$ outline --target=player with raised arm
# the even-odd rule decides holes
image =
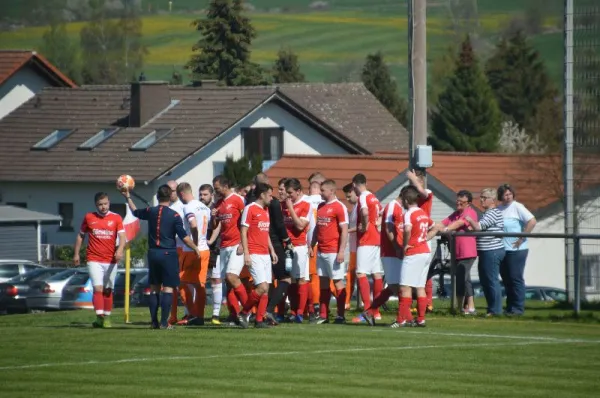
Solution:
[[[272,197],[272,187],[264,183],[257,183],[254,191],[256,196],[255,201],[245,206],[241,219],[241,243],[244,261],[249,270],[253,280],[254,288],[238,316],[239,325],[243,328],[248,328],[250,312],[254,306],[258,305],[256,316],[255,328],[266,328],[270,327],[264,322],[268,301],[269,284],[272,280],[272,264],[277,263],[278,259],[271,242],[269,231],[270,221],[268,207]]]
[[[221,243],[220,252],[221,267],[226,271],[226,279],[229,285],[229,289],[227,295],[227,301],[230,314],[230,319],[237,321],[237,316],[240,310],[239,304],[244,305],[248,297],[246,289],[241,280],[240,275],[244,266],[243,249],[241,245],[240,226],[240,217],[245,207],[244,200],[241,196],[233,192],[229,181],[224,176],[220,175],[213,178],[213,185],[215,192],[219,195],[220,199],[215,205],[212,212],[214,222],[213,227],[220,228]]]
[[[320,296],[320,314],[314,323],[321,324],[329,322],[329,305],[331,297],[330,285],[332,280],[336,289],[337,315],[334,322],[339,325],[345,323],[345,312],[346,294],[345,285],[346,269],[344,259],[348,232],[348,212],[346,206],[337,199],[335,180],[325,180],[321,185],[321,192],[324,202],[319,205],[317,213],[317,225],[311,242],[317,245],[317,263],[321,289]]]
[[[283,210],[284,222],[293,248],[292,271],[292,282],[297,284],[298,294],[297,308],[292,308],[292,314],[295,313],[294,322],[299,323],[303,322],[303,315],[307,305],[309,286],[309,258],[307,238],[307,233],[309,222],[309,216],[311,205],[306,199],[302,191],[300,180],[291,177],[284,182],[287,196]]]
[[[96,319],[92,325],[97,328],[111,328],[110,317],[113,304],[113,292],[118,263],[122,260],[126,241],[126,237],[122,217],[110,211],[110,203],[108,194],[99,191],[94,197],[94,201],[96,208],[96,212],[90,212],[85,215],[75,242],[73,262],[76,266],[80,265],[80,251],[84,238],[88,235],[88,244],[86,252],[89,273],[93,288],[92,302],[96,315]]]
[[[424,327],[427,302],[425,287],[428,272],[430,249],[427,242],[429,230],[433,227],[433,222],[423,209],[418,206],[419,194],[418,190],[412,186],[406,186],[401,191],[402,203],[406,211],[404,215],[403,240],[404,258],[401,270],[400,281],[401,296],[400,301],[400,317],[391,327],[404,327],[413,325],[410,309],[412,301],[412,289],[417,288],[417,320],[413,326]]]
[[[380,257],[380,234],[378,227],[381,206],[379,201],[374,194],[368,191],[367,186],[367,178],[362,174],[358,174],[353,177],[352,181],[353,187],[358,197],[358,205],[357,210],[358,224],[357,237],[358,241],[357,254],[357,277],[359,292],[365,309],[369,309],[371,302],[371,296],[370,287],[368,279],[369,274],[373,277],[373,297],[377,297],[383,289],[383,269]],[[353,323],[363,322],[365,319],[361,316],[353,318]],[[379,315],[376,319],[380,319]]]
[[[200,251],[200,258],[197,257],[195,252],[185,246],[182,254],[183,260],[183,267],[181,281],[187,287],[186,292],[188,312],[193,316],[184,324],[195,325],[203,325],[206,300],[206,280],[208,271],[210,256],[207,234],[211,216],[209,208],[203,203],[195,199],[193,193],[191,185],[185,182],[181,182],[177,188],[177,193],[184,205],[184,228],[188,234],[192,239]]]
[[[383,214],[383,220],[381,232],[381,259],[384,269],[387,286],[374,300],[370,307],[362,313],[363,318],[371,325],[375,325],[376,316],[379,312],[379,308],[387,302],[392,295],[399,295],[400,283],[400,275],[402,266],[403,252],[403,227],[404,219],[403,208],[401,202],[401,196],[391,201],[385,208]],[[401,314],[398,310],[397,318],[397,322],[402,322]]]

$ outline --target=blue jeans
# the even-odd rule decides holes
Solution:
[[[507,296],[506,311],[507,313],[520,315],[524,313],[525,291],[524,270],[528,253],[528,249],[523,250],[507,251],[500,267],[500,272],[506,291]]]
[[[500,315],[502,311],[502,297],[501,288],[499,280],[500,266],[505,257],[505,249],[501,247],[501,249],[478,251],[478,255],[479,259],[478,266],[479,277],[482,289],[484,293],[487,303],[487,314]]]

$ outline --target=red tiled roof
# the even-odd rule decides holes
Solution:
[[[44,69],[54,77],[57,82],[57,86],[66,87],[76,87],[75,83],[62,73],[45,58],[34,51],[24,50],[0,50],[0,84],[4,83],[7,80],[20,69],[28,63],[32,63],[38,67]]]

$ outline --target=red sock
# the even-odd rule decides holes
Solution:
[[[324,319],[328,319],[329,305],[331,297],[331,291],[328,286],[327,289],[321,289],[320,294],[320,317]]]
[[[231,316],[237,317],[237,315],[240,311],[240,309],[238,299],[233,288],[228,289],[227,298],[227,305]]]
[[[112,290],[108,290],[110,291],[105,291],[103,295],[103,300],[104,314],[106,315],[110,315],[112,310],[113,304],[113,295]]]
[[[240,284],[237,288],[233,289],[235,294],[235,295],[241,304],[245,307],[245,304],[248,299],[248,294],[246,288],[243,284]]]
[[[363,304],[363,308],[368,309],[370,306],[371,301],[370,292],[370,288],[368,278],[365,276],[361,276],[363,277],[358,278],[358,284],[359,290]]]
[[[373,300],[379,296],[383,290],[383,285],[384,287],[383,280],[384,279],[374,279],[373,284]]]
[[[307,312],[310,314],[314,313],[313,293],[312,286],[310,282],[308,282],[306,283],[310,286],[309,287],[307,291]]]
[[[418,297],[417,300],[417,308],[418,316],[417,320],[420,322],[425,320],[425,317],[427,305],[427,297]]]
[[[301,315],[303,316],[305,308],[306,308],[308,298],[309,284],[305,283],[305,284],[298,285],[298,306],[297,315]]]
[[[256,321],[258,322],[262,322],[264,318],[268,304],[268,294],[262,294],[259,301],[256,316]]]
[[[430,279],[426,281],[425,289],[427,300],[427,305],[429,306],[433,306],[433,286],[432,279]]]
[[[410,310],[410,309],[412,302],[412,298],[405,297],[401,297],[400,300],[398,312],[397,317],[397,322],[401,323],[405,321],[410,321],[412,316]]]
[[[386,303],[393,294],[393,293],[389,287],[381,291],[379,295],[375,298],[368,311],[373,315],[377,312],[378,312],[379,307]]]
[[[97,315],[104,315],[104,297],[102,292],[98,292],[94,291],[92,299],[93,306],[95,311]]]
[[[337,312],[338,316],[343,317],[344,317],[345,313],[345,305],[346,303],[347,291],[345,287],[341,289],[337,289],[336,294],[337,308]]]
[[[250,295],[247,299],[243,307],[243,308],[242,312],[246,314],[250,313],[252,309],[255,305],[259,303],[261,296],[258,295],[255,290],[253,290]]]
[[[290,311],[292,315],[296,315],[298,308],[299,299],[298,298],[299,289],[297,283],[292,283],[288,288],[288,296],[290,303]]]

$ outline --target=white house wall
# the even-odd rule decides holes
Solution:
[[[45,87],[52,84],[38,73],[32,68],[27,66],[21,69],[0,86],[0,119],[1,119],[28,100]]]
[[[31,182],[1,182],[0,191],[3,203],[10,202],[27,202],[27,209],[52,214],[58,215],[58,203],[73,203],[73,231],[59,231],[59,225],[44,225],[42,231],[45,243],[54,244],[73,244],[85,213],[95,210],[93,196],[100,191],[106,191],[113,203],[125,203],[124,198],[117,192],[114,184],[61,183]],[[148,186],[140,185],[135,188],[136,192],[149,201],[155,192]],[[135,200],[138,206],[144,206],[141,202]],[[145,222],[142,222],[142,227],[145,231]]]
[[[284,154],[302,154],[311,155],[320,154],[331,155],[349,153],[330,140],[277,105],[272,103],[267,103],[239,122],[223,134],[207,145],[203,149],[180,164],[167,176],[160,179],[157,183],[163,183],[170,179],[189,182],[195,190],[202,184],[211,183],[214,176],[220,173],[227,156],[231,155],[236,159],[242,156],[243,151],[242,128],[255,127],[284,127]]]
[[[524,275],[526,285],[533,286],[547,286],[561,288],[565,288],[565,239],[555,239],[545,238],[543,239],[528,239],[529,251]],[[553,216],[538,220],[534,232],[543,233],[564,233],[564,222],[562,216]]]

